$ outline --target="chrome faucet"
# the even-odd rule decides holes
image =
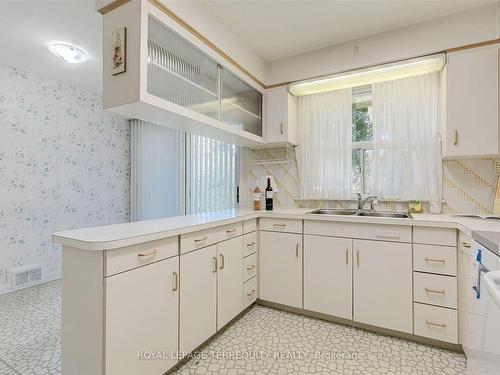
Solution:
[[[373,212],[374,210],[374,202],[377,198],[377,196],[370,196],[364,199],[362,199],[361,193],[357,193],[358,203],[357,202],[358,210],[362,210],[364,206],[367,202],[370,202],[370,208]]]

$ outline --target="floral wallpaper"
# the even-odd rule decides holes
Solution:
[[[54,277],[60,276],[61,248],[51,243],[51,232],[67,229],[124,222],[129,220],[130,138],[130,126],[128,121],[102,110],[100,95],[58,82],[54,82],[17,69],[0,65],[0,284],[8,281],[6,270],[12,267],[30,264],[42,264],[46,272]]]

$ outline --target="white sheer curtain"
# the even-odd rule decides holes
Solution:
[[[440,144],[438,133],[439,105],[439,73],[432,73],[412,77],[372,84],[372,114],[374,141],[373,164],[373,172],[370,183],[370,192],[382,198],[406,200],[431,200],[431,212],[439,212],[441,208],[441,186],[442,170]]]
[[[299,145],[297,149],[297,157],[300,181],[300,197],[310,199],[347,199],[351,197],[352,113],[352,96],[351,89],[346,89],[298,97],[299,135]]]
[[[163,217],[180,215],[184,213],[183,202],[184,172],[183,158],[184,136],[182,132],[139,120],[131,120],[131,217],[133,221],[159,218]]]

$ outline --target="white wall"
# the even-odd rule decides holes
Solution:
[[[474,43],[497,38],[498,33],[497,18],[498,13],[497,4],[494,4],[439,18],[403,28],[382,33],[369,37],[274,61],[268,64],[268,84],[299,80],[392,61],[404,59],[441,51],[448,48]],[[355,46],[360,47],[358,52],[353,51]]]
[[[45,279],[59,277],[61,270],[61,250],[59,245],[52,244],[51,233],[63,230],[129,221],[130,131],[129,122],[102,109],[102,97],[92,92],[59,82],[52,81],[19,69],[0,65],[0,282],[0,292],[9,288],[7,271],[13,267],[35,264],[43,265]]]

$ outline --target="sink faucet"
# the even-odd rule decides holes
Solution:
[[[377,198],[377,196],[370,196],[364,199],[362,199],[361,193],[357,193],[358,202],[357,205],[359,210],[362,210],[364,206],[367,202],[370,202],[370,208],[373,212],[374,208],[374,202]]]

